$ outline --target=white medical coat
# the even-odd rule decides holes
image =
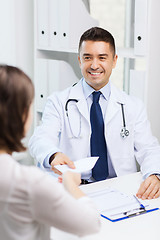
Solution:
[[[117,176],[124,175],[138,171],[136,161],[138,162],[141,168],[144,178],[153,173],[160,173],[160,147],[156,138],[152,136],[150,126],[145,109],[140,99],[128,95],[124,92],[117,89],[111,83],[111,94],[109,99],[104,121],[105,123],[105,135],[107,144],[107,148],[114,168]],[[90,156],[90,138],[91,134],[90,117],[86,100],[83,93],[82,80],[81,80],[74,86],[66,89],[60,92],[54,93],[48,98],[44,111],[42,121],[42,125],[36,128],[34,133],[29,143],[31,155],[39,162],[43,164],[44,159],[48,156],[56,152],[62,152],[68,156],[73,161]],[[121,137],[120,132],[123,126],[123,122],[121,104],[124,104],[124,109],[126,125],[127,130],[129,130],[129,136],[124,138]],[[77,99],[79,102],[71,101],[68,104],[68,118],[66,113],[65,106],[68,99]]]

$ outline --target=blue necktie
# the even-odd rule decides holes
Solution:
[[[101,94],[102,93],[98,91],[97,93],[96,91],[92,93],[93,95],[93,102],[91,106],[90,114],[91,130],[92,128],[91,138],[91,142],[90,140],[91,146],[91,156],[99,156],[99,158],[94,167],[92,170],[92,175],[94,179],[98,181],[106,179],[108,175],[108,171],[107,152],[107,148],[104,133],[104,123],[101,108],[99,104],[99,99]]]

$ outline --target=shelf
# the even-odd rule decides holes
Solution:
[[[45,47],[39,47],[38,45],[37,50],[42,51],[50,51],[55,52],[70,53],[78,53],[78,49],[68,49],[64,48],[63,50],[63,48],[59,48]]]
[[[145,58],[145,56],[139,56],[134,54],[134,48],[117,48],[117,53],[119,57],[128,58],[134,59],[141,58]]]
[[[117,53],[119,57],[128,58],[134,59],[139,58],[145,58],[145,56],[141,56],[137,55],[134,54],[134,48],[117,48]],[[37,51],[44,52],[46,51],[51,52],[57,52],[61,54],[62,53],[78,54],[78,49],[68,49],[56,48],[54,49],[50,47],[37,47]]]

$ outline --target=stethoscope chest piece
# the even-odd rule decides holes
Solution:
[[[126,129],[126,127],[123,127],[121,130],[120,134],[122,138],[124,138],[128,136],[129,136],[129,130]]]

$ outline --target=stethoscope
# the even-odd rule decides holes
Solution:
[[[65,105],[66,117],[67,115],[69,125],[71,132],[71,133],[74,139],[75,138],[80,138],[81,132],[81,115],[80,118],[80,126],[79,131],[77,135],[74,134],[70,123],[68,110],[68,106],[69,102],[71,102],[72,101],[77,103],[79,101],[76,99],[68,99]]]
[[[122,116],[123,122],[123,126],[120,132],[121,137],[124,138],[128,136],[129,136],[129,130],[126,129],[126,125],[124,111],[124,106],[125,105],[121,104]]]
[[[80,129],[78,134],[76,135],[75,136],[72,130],[71,125],[69,120],[68,107],[69,102],[73,101],[77,103],[79,101],[76,99],[68,99],[66,102],[65,107],[66,115],[68,119],[69,124],[72,135],[74,138],[79,138],[81,133],[81,118],[80,121]],[[124,138],[128,137],[129,135],[129,130],[126,129],[125,115],[124,112],[124,107],[123,105],[125,104],[119,104],[121,105],[122,117],[123,122],[123,126],[120,132],[121,137]]]

